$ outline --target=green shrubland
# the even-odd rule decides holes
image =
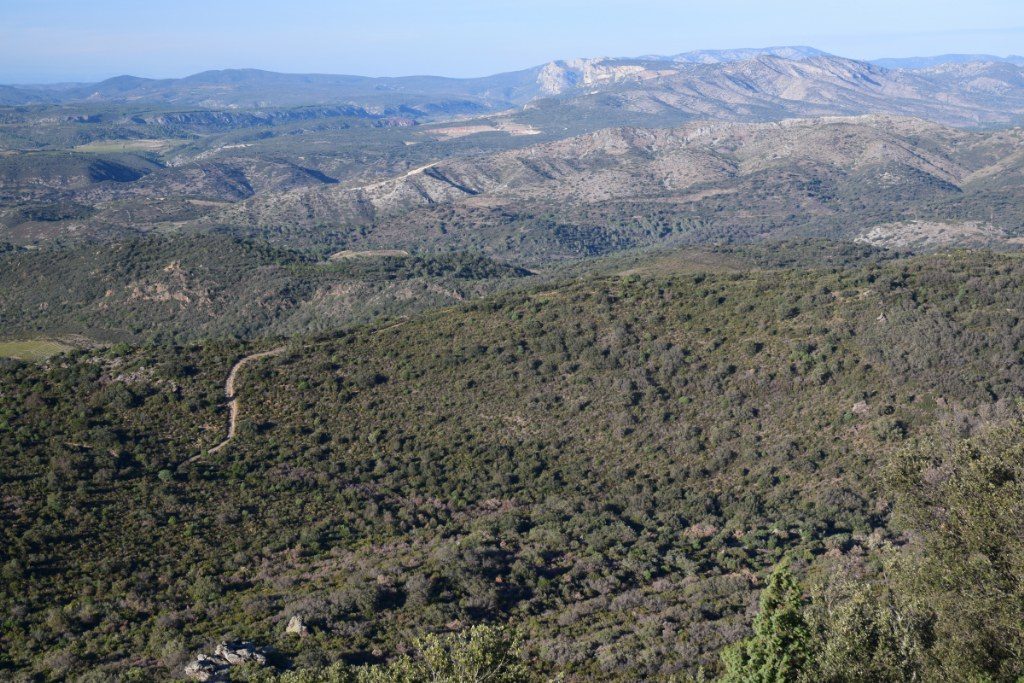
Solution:
[[[520,640],[511,669],[533,679],[628,680],[729,676],[788,681],[797,671],[829,680],[1015,680],[1020,660],[1019,428],[1013,426],[1024,378],[1019,352],[1024,344],[1024,266],[1018,257],[960,253],[829,269],[704,273],[585,277],[568,284],[495,295],[393,324],[255,344],[228,341],[112,347],[71,352],[38,364],[6,363],[0,369],[0,487],[3,503],[2,657],[5,674],[47,677],[177,676],[190,655],[230,636],[277,648],[282,666],[298,672],[419,670],[435,653],[454,668],[457,652],[472,652],[475,625],[509,626]],[[285,342],[286,353],[246,367],[237,381],[242,408],[237,438],[215,455],[203,452],[224,438],[224,376],[238,357]],[[283,631],[295,614],[310,627],[304,639]]]

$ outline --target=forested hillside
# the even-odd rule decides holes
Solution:
[[[402,315],[517,286],[530,275],[529,271],[468,253],[413,255],[403,252],[341,252],[335,255],[302,252],[219,236],[187,236],[135,238],[112,243],[92,242],[70,248],[0,253],[0,323],[5,337],[49,336],[83,338],[89,343],[162,340],[171,341],[309,333],[382,317]]]
[[[739,656],[720,664],[720,649],[747,636],[767,575],[783,560],[802,581],[831,574],[870,578],[888,557],[917,557],[919,538],[944,538],[918,510],[938,503],[903,493],[928,461],[941,468],[941,452],[916,460],[900,454],[912,442],[941,443],[1013,418],[1024,383],[1024,263],[1016,256],[956,253],[830,269],[673,274],[666,266],[493,296],[390,324],[246,346],[229,341],[77,351],[38,365],[7,363],[0,376],[0,497],[4,539],[0,668],[45,677],[175,676],[193,652],[232,635],[276,647],[283,663],[308,670],[339,660],[354,666],[393,659],[426,631],[458,632],[475,623],[507,624],[521,635],[531,678],[564,675],[570,680],[632,680],[735,672],[750,663]],[[956,604],[931,604],[934,636],[918,652],[934,677],[965,637],[955,624]],[[238,378],[241,422],[237,437],[214,455],[204,451],[225,438],[224,378],[243,355],[282,344],[285,353],[254,362]],[[1012,612],[992,611],[1001,621],[989,622],[977,603],[970,652],[984,651],[988,626],[1014,647]],[[959,669],[1009,680],[1023,673],[1011,654],[965,659]],[[1014,548],[1012,497],[1002,508],[1003,547]],[[305,638],[283,632],[295,614],[309,627]],[[998,481],[1011,481],[1016,471],[1006,459]],[[980,587],[990,576],[975,566]]]

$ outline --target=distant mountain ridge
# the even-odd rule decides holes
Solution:
[[[690,51],[669,56],[648,55],[640,59],[667,61],[683,63],[715,64],[752,59],[763,56],[771,56],[797,60],[813,57],[820,57],[835,56],[818,49],[807,46],[781,46],[777,47],[700,50]]]
[[[555,61],[527,69],[475,78],[452,78],[424,75],[386,77],[322,74],[288,74],[252,69],[233,69],[206,71],[182,78],[154,79],[125,75],[90,84],[61,84],[0,87],[0,106],[120,103],[215,109],[244,109],[328,105],[348,105],[364,109],[369,115],[402,114],[425,116],[460,115],[517,108],[543,97],[572,95],[583,89],[604,89],[624,83],[707,77],[705,72],[691,70],[703,68],[730,74],[737,64],[791,64],[809,63],[860,64],[859,70],[894,69],[914,72],[942,67],[977,63],[998,64],[1024,68],[1024,57],[1001,58],[988,55],[947,55],[935,57],[883,59],[867,62],[844,59],[809,46],[782,46],[778,47],[691,51],[667,56],[649,55],[636,58],[586,58]],[[961,93],[942,93],[947,100]]]
[[[128,75],[117,76],[95,83],[0,86],[0,106],[16,106],[30,104],[64,104],[86,102],[131,102],[216,108],[251,108],[351,103],[379,114],[389,107],[405,106],[414,109],[427,103],[460,102],[463,109],[499,109],[522,105],[534,99],[560,92],[568,87],[552,88],[548,74],[554,69],[564,69],[574,73],[565,83],[572,85],[587,85],[591,83],[583,71],[601,66],[606,72],[630,63],[722,64],[770,55],[790,60],[829,55],[811,47],[772,47],[763,49],[703,50],[668,56],[650,56],[633,59],[600,57],[559,60],[531,68],[476,78],[453,78],[425,75],[389,77],[325,74],[292,74],[253,69],[210,70],[179,78],[154,79]]]
[[[15,105],[30,103],[47,104],[127,102],[214,108],[252,108],[339,104],[352,104],[380,113],[387,109],[405,106],[411,109],[448,103],[459,103],[466,110],[498,108],[516,102],[529,100],[535,93],[536,69],[478,78],[460,79],[431,76],[417,76],[378,78],[349,75],[314,74],[289,74],[252,69],[227,69],[207,71],[176,79],[150,79],[127,75],[114,77],[95,84],[72,84],[61,87],[49,86],[0,86],[0,104]]]
[[[572,109],[573,115],[564,114],[565,119],[599,118],[613,125],[633,125],[632,119],[676,120],[714,119],[738,121],[772,121],[786,118],[884,113],[918,117],[957,126],[1019,123],[1024,112],[1024,68],[1006,62],[956,64],[925,70],[893,70],[868,63],[830,55],[793,60],[765,54],[752,59],[711,64],[624,60],[585,60],[547,65],[545,90],[562,98],[556,102],[542,100],[528,106],[541,110]]]
[[[1004,62],[1024,67],[1024,56],[1014,55],[1003,57],[986,54],[946,54],[934,56],[898,58],[883,58],[871,60],[872,64],[891,69],[925,69],[947,64],[963,64],[981,62],[985,63],[992,62]]]

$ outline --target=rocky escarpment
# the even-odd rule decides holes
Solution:
[[[675,70],[669,65],[653,62],[626,60],[613,60],[602,58],[595,58],[551,62],[540,70],[537,80],[542,95],[561,95],[579,87],[604,86],[629,81],[642,81],[675,74]]]
[[[623,119],[623,112],[734,120],[758,121],[796,117],[882,113],[915,116],[956,126],[975,126],[981,123],[1005,123],[1015,121],[1024,111],[1024,68],[1010,63],[972,63],[918,71],[892,70],[865,62],[823,55],[792,59],[769,53],[743,60],[711,63],[671,61],[667,58],[627,60],[593,59],[552,62],[538,72],[538,88],[542,96],[559,96],[575,107]]]

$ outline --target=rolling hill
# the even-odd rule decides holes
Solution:
[[[475,248],[507,258],[537,261],[596,253],[661,241],[696,243],[799,235],[854,239],[877,225],[913,218],[932,218],[952,223],[965,220],[986,221],[996,246],[1016,236],[1021,216],[1017,210],[1020,131],[969,133],[912,119],[875,116],[784,121],[770,124],[697,123],[671,130],[617,128],[500,153],[442,161],[413,169],[396,178],[359,187],[330,186],[259,195],[200,220],[251,235],[271,236],[274,226],[291,225],[288,239],[317,239],[324,226],[358,226],[332,233],[334,239],[381,248]]]
[[[54,151],[10,154],[0,158],[0,176],[8,205],[0,213],[6,240],[22,244],[159,232],[212,232],[272,241],[285,248],[312,248],[324,254],[343,249],[400,249],[408,251],[476,251],[529,266],[661,243],[697,244],[788,237],[861,238],[879,226],[888,226],[880,243],[950,246],[962,232],[965,244],[1012,247],[1021,233],[1021,130],[966,131],[916,119],[873,115],[788,120],[776,123],[695,122],[674,128],[615,127],[568,138],[518,127],[514,116],[393,129],[298,130],[294,136],[214,138],[220,142],[170,146],[163,152]],[[927,230],[900,238],[900,231],[913,220],[943,226],[943,236],[929,242]]]
[[[306,254],[215,236],[150,236],[107,243],[87,243],[63,249],[0,253],[0,324],[5,336],[20,339],[64,337],[89,340],[89,344],[189,341],[213,338],[256,338],[334,329],[389,316],[396,317],[530,284],[529,272],[470,254],[410,255],[404,252],[357,252],[341,254],[348,258],[318,259]]]

